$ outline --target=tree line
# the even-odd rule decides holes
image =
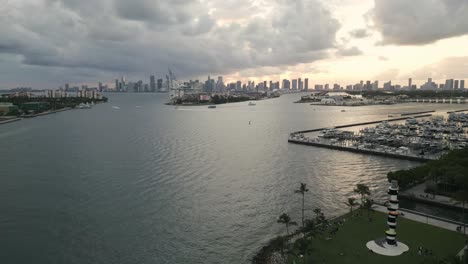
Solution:
[[[330,220],[325,217],[325,215],[320,208],[313,209],[314,217],[309,219],[305,219],[305,197],[309,190],[305,183],[300,183],[300,187],[293,192],[301,196],[301,207],[300,216],[301,214],[300,224],[292,219],[288,213],[281,213],[275,222],[284,225],[286,234],[278,236],[273,239],[256,254],[252,260],[253,264],[263,264],[270,263],[272,257],[278,252],[284,262],[290,256],[300,257],[303,263],[307,263],[307,257],[311,255],[312,251],[312,238],[323,233],[330,224]],[[370,198],[371,192],[369,188],[366,184],[357,184],[353,191],[356,194],[360,196],[360,202],[354,197],[348,197],[344,202],[345,206],[349,207],[351,216],[353,216],[353,209],[357,207],[368,211],[368,218],[372,209],[373,200]],[[295,232],[290,232],[291,226],[299,226]],[[296,241],[291,241],[297,236],[301,236]]]

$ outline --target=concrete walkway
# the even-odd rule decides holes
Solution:
[[[413,197],[416,199],[429,202],[431,203],[435,203],[452,207],[462,208],[462,203],[449,197],[440,195],[436,195],[434,196],[430,194],[425,193],[424,191],[426,187],[425,183],[417,185],[416,186],[408,190],[404,191],[400,193],[400,196],[408,197],[409,198]],[[465,204],[465,209],[468,209],[468,204]]]
[[[404,214],[400,214],[400,217],[409,219],[415,221],[439,227],[450,230],[456,232],[457,232],[457,227],[463,224],[461,223],[454,223],[454,221],[450,221],[450,220],[445,221],[441,219],[437,219],[432,217],[429,215],[411,213],[404,209],[399,212]],[[387,207],[386,207],[382,205],[374,204],[372,208],[376,210],[384,213],[388,213]],[[466,230],[468,234],[468,227],[467,226]],[[462,231],[463,233],[463,229],[462,227]]]

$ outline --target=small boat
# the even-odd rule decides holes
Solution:
[[[208,106],[208,108],[212,109],[216,108],[216,105],[212,105]]]
[[[345,112],[347,111],[343,109],[342,111],[341,109],[341,112]]]
[[[92,106],[90,104],[86,103],[87,104],[81,103],[77,106],[75,107],[78,109],[90,109]]]
[[[248,102],[250,103],[247,105],[251,106],[255,106],[256,104],[252,102]]]

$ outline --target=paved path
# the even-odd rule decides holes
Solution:
[[[446,229],[451,230],[456,232],[456,227],[461,225],[447,221],[445,221],[433,218],[429,216],[425,216],[405,211],[403,211],[403,215],[399,216],[405,218],[419,222],[428,224]],[[388,213],[388,211],[386,207],[381,205],[375,204],[374,203],[373,207],[376,211],[385,212],[383,213]],[[468,227],[467,226],[466,230],[468,234]]]
[[[446,196],[436,195],[434,196],[430,194],[425,193],[424,191],[426,187],[425,183],[417,185],[416,186],[408,190],[402,192],[401,194],[403,194],[407,196],[412,196],[419,199],[424,200],[431,202],[455,207],[462,208],[462,202],[458,201]],[[465,209],[468,209],[468,204],[465,204]]]
[[[454,231],[456,231],[458,226],[460,226],[461,225],[450,222],[432,218],[429,216],[425,216],[405,211],[399,211],[403,213],[404,214],[400,214],[400,217],[406,218],[415,221],[428,224],[442,228]],[[375,204],[374,203],[373,207],[376,211],[385,212],[383,213],[388,213],[388,211],[387,207],[381,205]],[[462,258],[466,250],[464,250],[468,245],[464,245],[466,246],[462,248],[457,255],[458,257]]]

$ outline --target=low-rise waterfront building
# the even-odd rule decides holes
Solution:
[[[18,111],[18,106],[15,105],[11,103],[0,103],[0,116],[3,115],[7,115],[14,112]]]
[[[29,102],[21,104],[20,109],[24,110],[25,111],[33,111],[37,112],[40,111],[44,111],[48,109],[49,107],[49,103],[45,102]]]

